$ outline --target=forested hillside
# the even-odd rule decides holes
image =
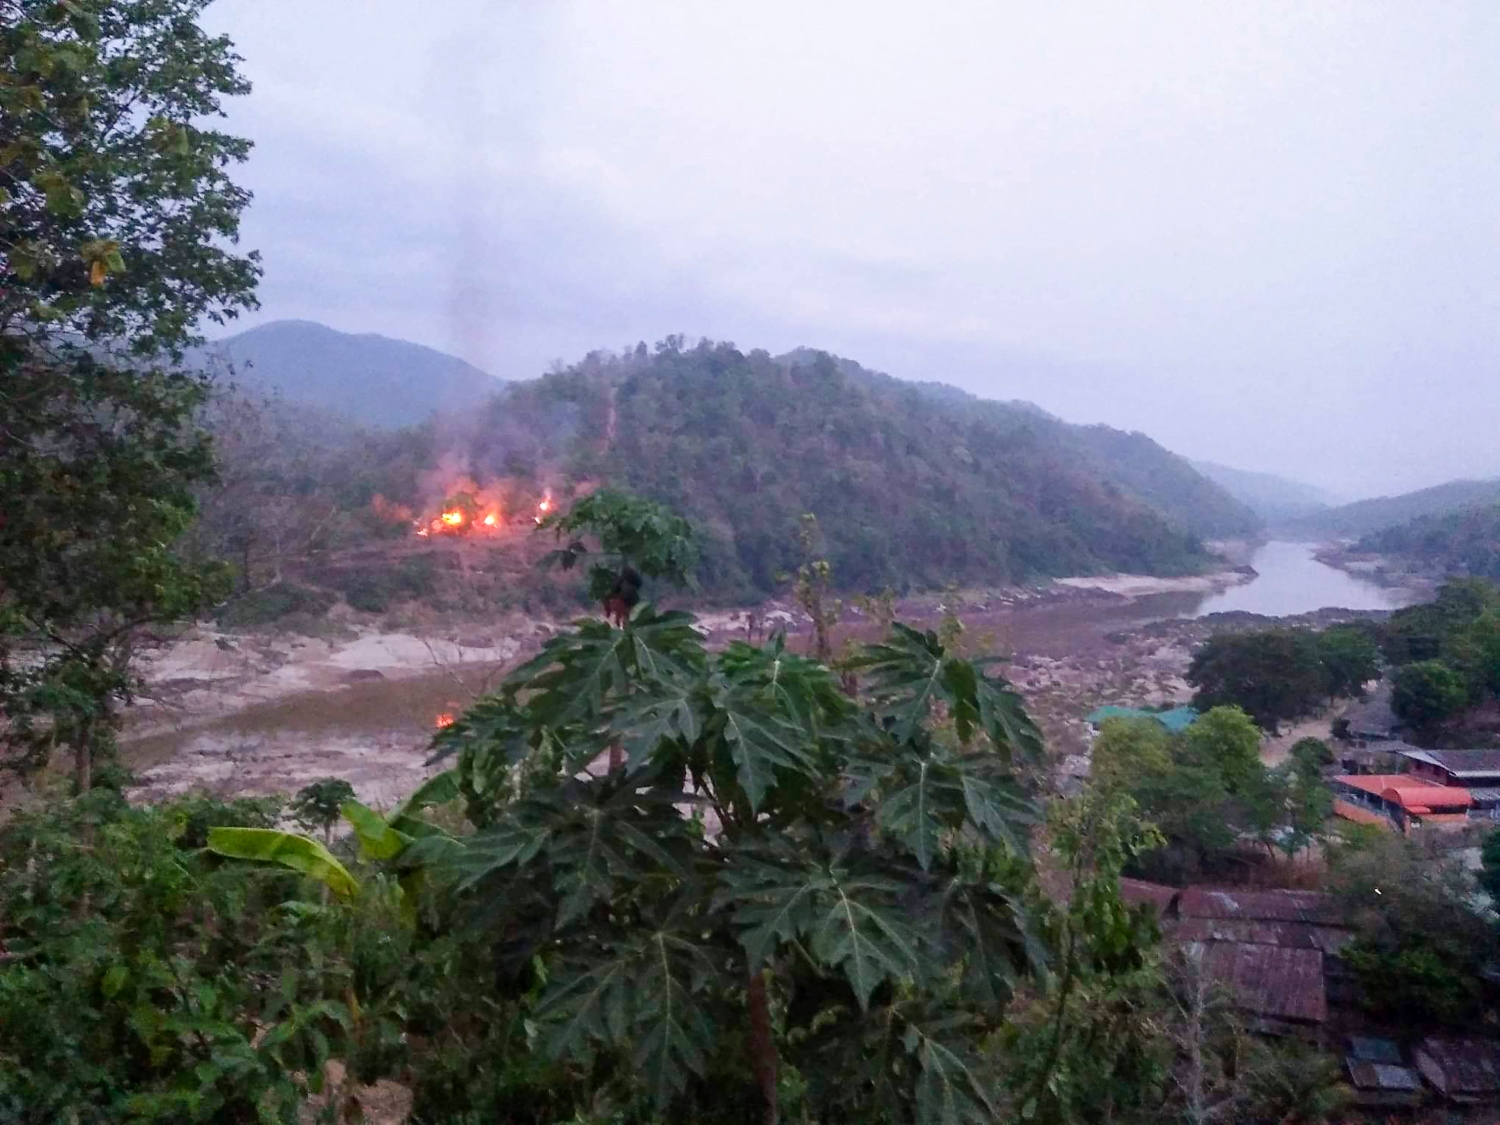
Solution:
[[[349,420],[371,426],[394,428],[422,421],[435,411],[459,409],[498,390],[498,380],[463,360],[428,347],[374,334],[347,334],[310,321],[286,320],[266,324],[206,346],[194,358],[217,365],[226,362],[235,383],[261,394],[273,394],[341,415]]]
[[[880,376],[821,354],[781,362],[761,350],[745,354],[728,345],[705,343],[688,349],[679,339],[619,357],[598,353],[564,371],[511,387],[482,410],[393,436],[362,450],[362,467],[344,470],[344,492],[357,502],[360,491],[413,504],[429,466],[446,462],[477,478],[502,477],[560,484],[608,481],[662,501],[692,517],[705,539],[702,582],[718,594],[749,595],[775,590],[798,561],[796,530],[802,512],[818,515],[838,584],[859,589],[930,587],[952,582],[1004,581],[1105,570],[1183,574],[1211,562],[1195,531],[1223,533],[1253,529],[1254,517],[1146,437],[1064,424],[1032,408],[988,402]]]
[[[1347,538],[1363,536],[1424,516],[1438,516],[1475,506],[1500,502],[1500,480],[1461,480],[1401,495],[1368,499],[1325,510],[1287,523],[1285,530],[1303,535]]]
[[[1423,568],[1449,575],[1459,574],[1500,579],[1500,503],[1466,508],[1436,516],[1424,516],[1364,537],[1355,548],[1360,551],[1398,556]]]
[[[1261,529],[1259,516],[1230,492],[1196,470],[1188,460],[1171,453],[1142,433],[1121,431],[1105,425],[1071,425],[1028,402],[986,400],[944,383],[911,383],[869,370],[851,360],[832,356],[836,368],[851,379],[887,396],[914,389],[964,419],[985,424],[1003,433],[1025,428],[1041,443],[1143,500],[1195,535],[1209,538],[1253,535]],[[781,358],[798,366],[813,363],[822,353],[809,349],[799,349]]]

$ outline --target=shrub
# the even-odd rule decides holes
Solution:
[[[258,590],[251,591],[232,600],[217,615],[218,624],[233,628],[240,628],[271,624],[295,614],[315,618],[324,616],[337,599],[328,592],[285,582],[279,582]]]

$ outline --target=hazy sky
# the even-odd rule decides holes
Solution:
[[[1405,490],[1457,476],[1500,476],[1500,1],[1231,2],[737,3],[219,0],[206,21],[236,39],[256,91],[231,107],[231,125],[258,145],[241,178],[256,194],[243,233],[266,257],[260,319],[299,317],[426,342],[508,377],[533,377],[554,360],[680,332],[780,351],[804,343],[900,376],[947,381],[988,397],[1029,399],[1070,420],[1142,429],[1181,454],[1298,476],[1349,495]]]

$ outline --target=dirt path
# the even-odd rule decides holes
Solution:
[[[1325,714],[1318,717],[1303,720],[1288,728],[1283,728],[1280,734],[1275,737],[1264,740],[1261,749],[1261,761],[1268,767],[1277,766],[1288,758],[1291,747],[1304,738],[1316,738],[1327,742],[1331,737],[1332,716]]]

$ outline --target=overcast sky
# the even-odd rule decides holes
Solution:
[[[806,343],[902,377],[945,380],[990,398],[1026,398],[1067,419],[1143,430],[1182,454],[1297,476],[1352,497],[1500,471],[1500,1],[1129,3],[702,2],[504,3],[458,0],[218,0],[206,22],[236,39],[255,92],[231,106],[231,127],[257,143],[241,179],[256,193],[243,234],[266,258],[258,321],[295,316],[425,342],[510,378],[537,376],[553,361],[681,331],[779,351]]]

